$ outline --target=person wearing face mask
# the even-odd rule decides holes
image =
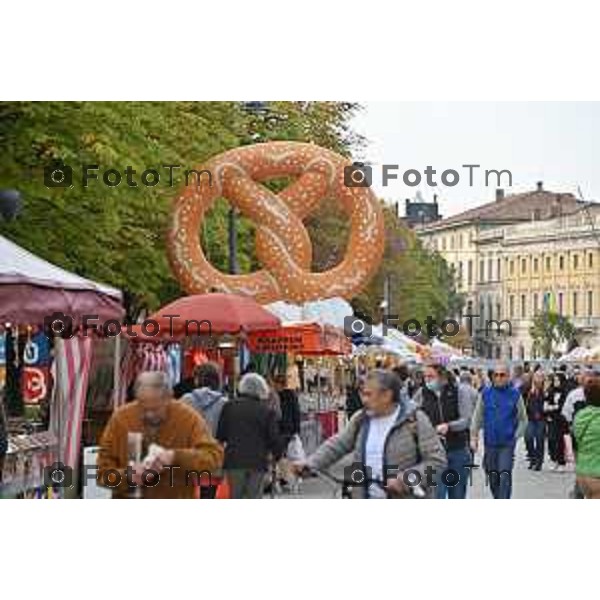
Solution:
[[[344,470],[351,470],[348,476],[354,498],[380,499],[387,498],[407,499],[416,496],[415,492],[418,488],[427,499],[434,496],[435,475],[446,467],[446,455],[437,435],[424,411],[416,410],[401,391],[403,386],[397,375],[389,371],[377,369],[369,373],[361,392],[364,408],[353,415],[346,427],[321,445],[306,461],[294,463],[294,468],[299,474],[305,470],[324,470],[348,455],[352,455],[353,463]]]
[[[517,440],[524,434],[528,422],[526,408],[520,393],[510,382],[509,370],[505,364],[499,363],[492,372],[492,385],[485,388],[476,405],[471,426],[471,445],[473,452],[477,452],[480,429],[484,430],[484,457],[483,462],[488,483],[494,499],[509,499],[512,494],[512,474],[514,463],[514,452]]]
[[[584,382],[584,393],[587,405],[576,414],[573,425],[576,457],[576,483],[586,499],[600,499],[600,371],[594,370],[586,375]]]
[[[448,470],[438,474],[436,493],[437,499],[466,499],[467,485],[469,477],[469,468],[472,462],[469,447],[469,428],[476,398],[471,394],[472,389],[467,384],[456,384],[454,377],[438,364],[430,364],[425,368],[424,379],[425,385],[415,395],[414,401],[428,416],[447,452]]]

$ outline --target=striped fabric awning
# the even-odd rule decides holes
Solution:
[[[55,347],[55,360],[52,368],[55,382],[51,415],[51,429],[59,441],[59,456],[64,465],[74,469],[78,468],[82,425],[85,408],[92,351],[92,338],[87,336],[83,337],[76,336],[69,339],[56,338]]]
[[[139,373],[146,371],[162,371],[168,373],[172,370],[167,352],[163,346],[159,344],[153,344],[137,343],[135,344],[129,344],[121,368],[121,386],[118,401],[119,406],[125,403],[127,396],[127,390]]]

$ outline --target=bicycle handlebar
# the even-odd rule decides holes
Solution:
[[[349,482],[334,475],[330,471],[322,469],[308,469],[308,474],[314,476],[322,478],[341,486],[345,490],[350,487],[358,485],[352,482]],[[385,481],[377,478],[369,478],[363,483],[368,487],[373,484],[376,485],[380,488],[389,496],[390,494]],[[426,491],[420,486],[409,486],[410,495],[416,498],[424,498],[426,495]]]

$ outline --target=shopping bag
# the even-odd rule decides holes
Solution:
[[[306,456],[300,436],[296,434],[291,439],[288,445],[286,455],[288,459],[293,462],[305,462]]]

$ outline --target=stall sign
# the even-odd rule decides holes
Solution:
[[[293,334],[287,335],[257,335],[250,339],[249,347],[252,351],[258,353],[298,353],[302,351],[304,347],[304,337],[300,334]]]

